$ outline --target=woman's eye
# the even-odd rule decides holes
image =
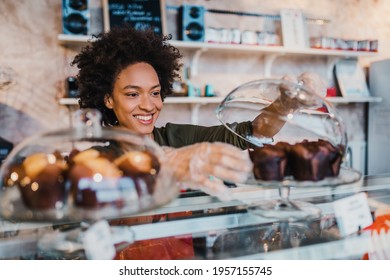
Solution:
[[[138,95],[138,93],[126,93],[125,95],[129,97],[137,97]]]
[[[160,94],[160,92],[158,91],[152,92],[152,95],[155,96],[159,96]]]

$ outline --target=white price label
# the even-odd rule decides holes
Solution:
[[[338,200],[334,202],[334,209],[335,215],[340,232],[341,236],[346,236],[354,233],[372,224],[373,220],[368,203],[366,193],[360,193],[355,195]]]

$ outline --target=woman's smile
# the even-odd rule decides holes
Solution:
[[[141,123],[147,125],[149,125],[153,123],[153,114],[150,114],[146,115],[134,115],[135,118]]]
[[[118,120],[120,126],[127,128],[136,133],[144,135],[152,136],[155,124],[158,118],[163,105],[161,95],[161,85],[157,74],[154,68],[149,64],[142,62],[130,65],[123,69],[119,74],[115,82],[112,94],[106,96],[105,104],[108,108],[113,110]]]

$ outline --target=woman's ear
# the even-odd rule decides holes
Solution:
[[[104,99],[104,103],[107,108],[109,109],[113,109],[112,101],[112,97],[111,96],[107,94],[108,95],[105,95]]]

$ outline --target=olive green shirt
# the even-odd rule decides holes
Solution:
[[[229,143],[242,149],[246,149],[250,146],[244,139],[236,135],[223,125],[220,125],[208,127],[196,125],[167,123],[166,126],[154,129],[153,133],[154,139],[160,146],[167,146],[177,148],[201,142],[220,142]],[[230,127],[240,135],[251,135],[252,126],[250,121],[246,122],[229,124],[227,125]]]

